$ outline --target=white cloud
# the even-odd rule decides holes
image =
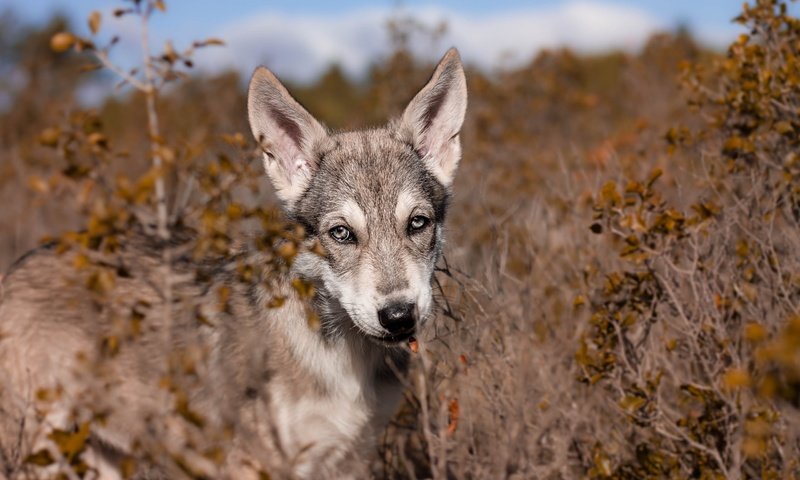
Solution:
[[[213,70],[233,68],[248,74],[257,64],[266,64],[278,74],[301,81],[311,80],[332,62],[340,63],[349,73],[357,74],[363,72],[367,65],[387,49],[385,26],[388,11],[382,10],[364,10],[337,16],[322,17],[289,15],[277,13],[270,13],[255,15],[224,27],[213,35],[226,41],[227,47],[204,50],[198,56],[198,64],[202,67]]]
[[[510,59],[511,63],[526,62],[541,49],[565,46],[581,51],[599,51],[611,49],[635,50],[655,31],[664,27],[644,12],[636,9],[593,2],[572,2],[557,7],[513,12],[481,18],[472,18],[455,15],[450,20],[452,41],[461,48],[466,59],[485,67],[496,64],[501,55]]]
[[[553,7],[534,8],[475,16],[439,8],[424,8],[406,12],[426,24],[435,24],[443,20],[447,21],[448,31],[436,46],[427,39],[415,39],[411,47],[425,58],[435,59],[450,45],[456,45],[467,62],[486,68],[499,65],[510,66],[526,62],[541,49],[566,46],[582,51],[598,51],[610,49],[636,50],[655,31],[670,27],[640,9],[593,1],[573,1]],[[257,64],[266,64],[280,76],[301,81],[311,80],[333,62],[341,64],[349,74],[360,75],[372,63],[388,52],[389,44],[386,22],[393,12],[389,9],[370,9],[325,16],[294,15],[272,12],[257,14],[222,27],[214,34],[226,41],[228,47],[204,51],[197,62],[205,70],[237,69],[247,76]]]

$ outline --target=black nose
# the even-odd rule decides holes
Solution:
[[[379,323],[390,333],[394,335],[413,333],[415,325],[415,305],[411,303],[394,303],[382,309],[378,312]]]

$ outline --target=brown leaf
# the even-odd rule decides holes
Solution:
[[[108,139],[102,134],[98,132],[92,132],[87,138],[88,142],[93,145],[97,146],[101,148],[107,148],[108,144]]]
[[[636,395],[627,395],[619,403],[622,408],[630,412],[634,412],[646,405],[647,401],[646,399]]]
[[[171,41],[165,42],[164,51],[161,58],[165,61],[171,64],[179,59],[179,55],[175,50]]]
[[[449,421],[447,429],[447,435],[452,436],[457,429],[459,420],[460,410],[459,403],[457,399],[453,399],[448,406],[449,417]]]
[[[734,368],[730,368],[722,377],[722,387],[728,390],[735,390],[741,388],[750,386],[751,382],[750,374],[746,370]]]
[[[793,127],[790,121],[781,121],[776,123],[775,123],[774,127],[777,132],[784,135],[793,132]]]
[[[84,73],[98,70],[102,68],[103,66],[102,64],[94,62],[90,62],[82,65],[79,68],[79,72]]]
[[[314,286],[310,283],[302,280],[298,278],[292,280],[291,284],[294,290],[299,294],[301,298],[309,298],[313,296],[315,292]]]
[[[164,161],[164,163],[170,164],[174,162],[176,158],[176,155],[174,150],[168,147],[164,146],[160,146],[155,153]]]
[[[287,260],[291,260],[297,255],[298,251],[297,246],[292,242],[284,242],[278,246],[275,250],[278,255]]]
[[[244,147],[248,144],[243,134],[237,132],[233,134],[222,134],[222,139],[227,143],[239,147]]]
[[[419,349],[418,341],[413,337],[409,337],[408,343],[410,350],[414,353],[418,353]]]
[[[57,147],[61,134],[60,128],[56,127],[50,127],[42,131],[39,136],[39,143],[44,146],[51,147]]]
[[[175,394],[175,411],[188,422],[200,428],[204,427],[206,422],[203,416],[190,407],[187,395],[181,391],[177,391]]]
[[[32,465],[40,466],[44,467],[53,464],[55,460],[54,460],[49,451],[43,449],[26,457],[24,463]]]
[[[278,296],[274,297],[268,302],[267,307],[270,308],[278,308],[282,307],[285,303],[286,298],[282,296]]]
[[[319,316],[313,310],[309,309],[306,313],[307,317],[307,324],[309,328],[313,331],[318,331],[321,325]]]
[[[193,47],[198,48],[208,46],[223,46],[226,44],[220,39],[211,37],[205,40],[201,41],[194,42]]]
[[[102,17],[100,12],[95,10],[96,11],[92,11],[88,18],[88,23],[91,33],[94,35],[98,33],[101,23]]]
[[[47,436],[59,447],[59,449],[67,459],[72,460],[78,454],[84,450],[89,436],[89,423],[84,421],[76,432],[71,432],[60,430],[55,430]]]
[[[76,37],[70,33],[66,32],[59,32],[51,37],[50,44],[51,49],[56,52],[63,52],[67,50],[73,46],[76,42]]]
[[[49,190],[49,185],[45,180],[38,176],[31,176],[28,180],[28,185],[30,189],[38,193],[47,193]]]

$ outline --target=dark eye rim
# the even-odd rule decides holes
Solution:
[[[414,215],[409,219],[408,226],[408,234],[414,234],[419,233],[431,224],[431,219],[424,215]],[[423,221],[421,225],[417,227],[414,227],[413,224],[416,219],[420,219]]]
[[[328,230],[328,232],[330,237],[334,239],[337,242],[342,244],[355,243],[356,238],[353,232],[347,227],[343,225],[337,225]],[[339,229],[343,229],[346,234],[345,238],[338,238],[333,232]]]

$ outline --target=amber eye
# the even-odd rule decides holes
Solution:
[[[340,225],[332,228],[329,232],[330,236],[335,240],[340,243],[351,243],[355,241],[355,235],[346,227]]]
[[[409,222],[408,228],[409,234],[417,233],[424,229],[430,222],[430,219],[424,216],[418,215],[411,218]]]

